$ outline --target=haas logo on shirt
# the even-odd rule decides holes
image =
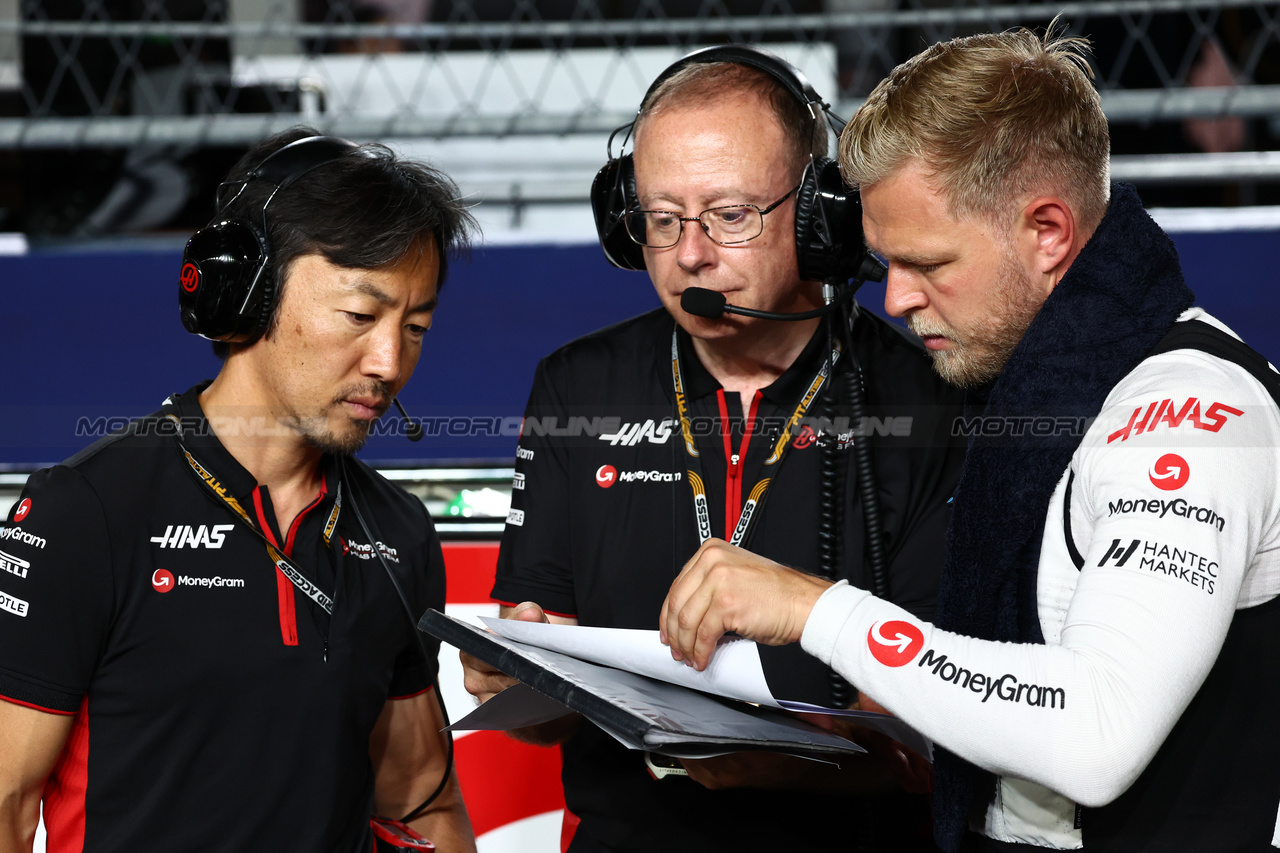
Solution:
[[[1149,478],[1152,484],[1162,490],[1169,491],[1178,490],[1187,484],[1190,475],[1188,463],[1179,455],[1170,453],[1162,456],[1155,462],[1149,471]]]
[[[900,620],[890,620],[875,623],[868,632],[868,645],[873,657],[883,665],[891,667],[899,667],[910,663],[922,649],[924,642],[923,632],[914,624]]]

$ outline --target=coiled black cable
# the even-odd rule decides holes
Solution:
[[[838,580],[840,561],[841,530],[843,518],[843,479],[840,474],[838,447],[835,426],[838,416],[838,400],[833,376],[824,395],[823,439],[821,444],[820,475],[820,505],[818,534],[819,544],[819,566],[824,576],[832,580]],[[835,707],[849,707],[854,698],[852,686],[834,669],[828,668],[828,680],[831,704]]]
[[[852,326],[854,305],[829,314],[827,326],[828,345],[838,336],[842,345],[842,369],[835,365],[824,395],[823,440],[821,444],[819,539],[819,565],[823,575],[832,580],[838,580],[841,560],[841,534],[843,518],[843,478],[841,474],[839,444],[836,427],[841,413],[840,396],[844,397],[851,433],[866,422],[865,388],[861,368],[853,349]],[[889,590],[882,526],[870,449],[864,437],[851,434],[852,464],[860,499],[863,506],[866,562],[870,570],[871,590],[877,597],[888,598]],[[846,708],[854,700],[854,689],[834,670],[829,670],[829,683],[832,705]]]
[[[888,599],[889,587],[878,496],[869,446],[865,436],[856,435],[858,428],[868,423],[863,374],[854,350],[852,328],[858,306],[852,302],[827,317],[828,353],[833,339],[838,334],[843,348],[839,364],[831,367],[831,379],[823,396],[825,419],[821,447],[819,543],[821,572],[833,581],[839,578],[841,535],[844,509],[838,433],[840,387],[848,413],[853,472],[864,515],[865,561],[870,571],[871,591],[879,597]],[[877,853],[884,849],[883,824],[871,799],[854,800],[855,823],[858,827],[854,847],[857,853]],[[855,698],[855,689],[835,669],[828,669],[830,699],[834,707],[849,707]]]
[[[868,442],[865,436],[853,441],[853,456],[860,498],[863,505],[867,555],[866,559],[871,575],[871,592],[878,597],[887,600],[890,595],[890,586],[888,577],[882,524],[872,458]],[[859,425],[868,423],[867,417],[865,387],[861,367],[850,352],[850,369],[846,376],[851,414],[851,423]]]

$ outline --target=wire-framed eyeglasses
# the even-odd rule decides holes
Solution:
[[[653,210],[629,211],[623,215],[627,232],[634,243],[656,249],[674,247],[680,240],[685,222],[698,222],[709,238],[720,245],[733,245],[747,242],[761,235],[764,225],[764,216],[776,209],[799,189],[798,184],[776,201],[763,209],[753,204],[735,205],[706,209],[694,217],[683,217],[673,211]]]

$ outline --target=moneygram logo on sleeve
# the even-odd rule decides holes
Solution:
[[[933,675],[945,682],[958,686],[981,697],[981,702],[986,704],[991,698],[1014,703],[1023,703],[1034,707],[1065,708],[1065,688],[1040,686],[1021,682],[1011,673],[995,676],[972,671],[949,660],[947,654],[936,654],[932,648],[920,656],[924,646],[923,633],[919,627],[909,622],[898,620],[888,620],[875,623],[868,632],[868,645],[872,654],[881,664],[891,667],[901,667],[920,657],[918,666],[931,670]]]
[[[1109,515],[1138,514],[1150,514],[1162,519],[1169,515],[1195,521],[1216,528],[1220,533],[1225,527],[1225,519],[1210,508],[1193,505],[1183,498],[1166,499],[1120,498],[1108,502]]]
[[[1190,475],[1189,465],[1180,455],[1170,453],[1162,456],[1152,465],[1149,471],[1149,481],[1158,488],[1165,491],[1171,491],[1181,489],[1189,481]]]
[[[874,658],[883,665],[890,667],[904,666],[912,661],[924,646],[924,638],[921,629],[912,623],[900,620],[886,620],[874,624],[868,632],[868,646]]]
[[[45,538],[31,534],[19,527],[0,527],[0,540],[8,540],[16,542],[20,542],[38,549],[43,549],[47,543]]]

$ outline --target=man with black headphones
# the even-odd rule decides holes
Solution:
[[[745,543],[784,562],[835,577],[878,581],[892,599],[917,613],[932,613],[951,495],[963,451],[948,436],[959,398],[932,375],[926,354],[898,330],[855,307],[849,282],[877,271],[864,263],[858,206],[827,157],[826,107],[798,70],[769,53],[737,45],[696,51],[665,71],[649,89],[632,128],[634,152],[609,161],[592,186],[593,203],[605,255],[617,267],[648,271],[664,307],[572,342],[543,360],[536,374],[518,452],[513,497],[493,592],[507,618],[652,630],[670,583],[700,543],[714,536]],[[889,766],[909,759],[889,743],[872,744],[877,754],[841,768],[759,753],[677,763],[628,751],[594,727],[568,716],[517,734],[539,743],[563,742],[566,829],[571,851],[787,849],[914,849],[926,813],[903,807],[901,793],[874,800],[879,821],[850,808],[850,795],[893,791],[899,783]],[[766,674],[776,695],[834,706],[852,705],[857,695],[803,655],[764,651]],[[465,655],[468,689],[482,701],[512,683],[506,676]],[[721,316],[720,311],[758,311],[756,317]]]
[[[0,850],[30,850],[42,801],[51,851],[360,851],[408,848],[474,851],[474,840],[451,761],[435,680],[436,656],[413,626],[417,613],[444,605],[444,568],[439,541],[421,503],[351,457],[409,379],[433,318],[448,256],[465,246],[475,226],[448,177],[376,145],[360,146],[300,127],[272,138],[247,153],[220,188],[217,220],[191,237],[178,286],[182,320],[187,329],[210,339],[224,362],[216,378],[166,400],[162,408],[53,468],[34,473],[0,535]]]

